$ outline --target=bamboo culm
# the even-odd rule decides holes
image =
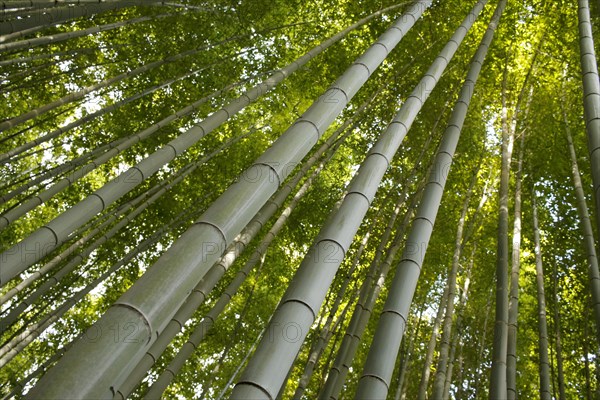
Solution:
[[[506,2],[501,0],[498,5],[472,61],[460,94],[443,137],[427,184],[400,262],[396,268],[396,273],[383,308],[359,383],[355,399],[385,399],[389,388],[396,357],[400,346],[414,292],[415,292],[427,245],[429,241],[447,178],[447,173],[450,167],[478,76]],[[456,40],[453,45],[461,42]]]
[[[513,225],[511,272],[509,302],[508,336],[507,349],[507,399],[514,400],[518,397],[517,392],[516,380],[517,372],[517,337],[518,329],[517,325],[518,317],[519,293],[520,252],[521,240],[521,197],[522,177],[525,137],[526,129],[521,134],[519,152],[515,182],[514,218]]]
[[[446,307],[446,304],[449,288],[447,279],[446,281],[443,292],[439,302],[435,318],[433,319],[432,331],[423,363],[421,377],[418,390],[417,399],[422,400],[427,399],[427,393],[431,371],[431,365],[433,361],[434,354],[439,334],[439,329],[443,318],[443,314]],[[440,116],[436,122],[436,125],[440,121],[443,114],[440,114]]]
[[[334,335],[339,332],[344,323],[352,303],[348,302],[345,306],[340,316],[333,321],[326,329],[323,329],[309,355],[304,371],[294,395],[293,399],[297,400],[301,399],[308,385],[316,367],[329,342]]]
[[[237,82],[215,91],[145,129],[142,131],[124,138],[121,138],[100,147],[106,151],[98,152],[94,149],[93,154],[101,153],[91,161],[74,171],[72,171],[49,187],[28,200],[22,202],[16,207],[8,211],[0,216],[0,229],[4,228],[36,207],[46,202],[55,195],[85,176],[100,166],[131,147],[136,144],[155,134],[170,123],[176,120],[192,113],[201,105],[231,89],[241,84],[241,82]],[[58,166],[56,171],[65,172],[83,162],[88,157],[83,156],[69,163],[69,168]],[[4,197],[9,198],[13,194],[10,194]]]
[[[369,298],[373,298],[372,293],[375,289],[374,281],[376,283],[377,276],[382,274],[381,258],[390,238],[397,217],[406,199],[408,187],[417,174],[417,165],[421,165],[422,161],[434,135],[429,135],[409,175],[400,186],[405,186],[404,191],[397,200],[395,208],[378,245],[374,257],[369,266],[366,276],[361,285],[358,301],[353,311],[350,322],[344,335],[333,365],[327,375],[327,379],[319,395],[319,399],[336,399],[343,385],[348,368],[361,337],[363,327],[359,324],[369,319],[361,318],[361,314],[370,312]],[[407,219],[411,212],[407,212],[401,229],[398,230],[390,249],[395,249],[399,244],[408,221]],[[414,209],[418,196],[413,196],[412,203],[408,209]],[[388,250],[386,259],[393,258],[395,252],[391,255],[392,250]],[[433,131],[442,117],[441,114],[434,126]],[[420,193],[420,186],[415,192]]]
[[[508,120],[506,100],[508,65],[505,65],[502,84],[502,92],[501,133],[502,137],[501,150],[501,163],[498,213],[497,255],[495,272],[496,276],[495,317],[489,397],[490,400],[506,398],[507,394],[507,373],[506,369],[508,338],[508,288],[509,282],[507,277],[508,265],[508,198],[510,171],[514,138],[514,131],[510,130]]]
[[[0,229],[4,228],[36,207],[44,203],[58,193],[84,177],[92,171],[131,147],[136,144],[150,137],[172,122],[185,116],[192,114],[199,106],[220,95],[240,85],[244,82],[240,81],[217,90],[157,122],[142,131],[124,138],[118,139],[99,147],[105,151],[92,151],[92,154],[97,155],[93,160],[74,171],[68,172],[75,166],[84,163],[89,156],[83,156],[68,163],[69,167],[57,166],[56,172],[69,173],[61,179],[57,181],[49,187],[28,200],[22,202],[16,207],[8,211],[0,216]],[[38,181],[41,177],[32,181],[33,182]],[[10,194],[6,196],[10,198]]]
[[[396,144],[399,145],[415,117],[417,112],[437,82],[443,71],[472,24],[483,7],[486,2],[481,2],[476,4],[473,10],[457,30],[450,41],[442,51],[429,70],[416,88],[406,101],[394,122],[399,122],[406,130],[401,130],[392,134],[400,134],[398,139],[396,139]],[[341,379],[337,379],[333,392],[330,396],[327,392],[321,394],[321,398],[335,398],[340,391],[343,384],[346,371],[358,345],[358,341],[354,340],[347,355],[344,355],[345,360],[342,366]],[[389,149],[379,149],[377,143],[369,154],[382,154],[390,162],[394,153],[389,151]],[[370,305],[361,316],[358,330],[362,331],[368,320],[371,311],[372,305]],[[372,394],[357,395],[357,396],[370,397]],[[371,294],[371,299],[377,296]],[[408,113],[409,117],[405,117]],[[361,171],[359,168],[359,175]]]
[[[295,400],[300,400],[309,383],[315,367],[322,353],[325,349],[326,344],[331,338],[333,334],[331,325],[348,287],[351,277],[358,266],[362,255],[371,237],[372,228],[378,223],[376,222],[371,225],[364,236],[358,249],[354,255],[353,260],[340,289],[337,292],[335,301],[330,310],[329,315],[316,341],[311,348],[305,367],[303,374],[300,379],[293,398]],[[378,221],[383,208],[380,208],[374,218]],[[385,239],[387,228],[383,236],[382,241],[387,243],[387,239]],[[350,302],[348,302],[344,311],[350,306]],[[391,217],[395,220],[395,214]],[[388,226],[391,224],[388,221]],[[340,321],[338,319],[336,324]]]
[[[558,391],[558,400],[566,400],[563,361],[562,350],[561,319],[559,293],[560,288],[558,278],[558,272],[557,263],[553,262],[553,286],[554,308],[555,351],[556,355],[556,376]],[[554,398],[556,398],[556,393],[554,393]]]
[[[600,85],[596,60],[588,0],[578,0],[578,8],[581,66],[581,71],[583,83],[583,101],[585,113],[585,118],[588,141],[588,147],[591,163],[591,167],[594,189],[594,194],[596,210],[600,210],[600,150],[600,116]],[[596,219],[597,227],[600,227],[600,212],[596,212]]]
[[[588,273],[590,281],[590,288],[592,296],[592,307],[596,328],[596,335],[597,343],[600,347],[600,275],[596,250],[594,234],[581,179],[574,145],[563,100],[561,103],[566,136],[571,160],[573,184],[575,191],[577,202],[577,208],[580,220],[580,225],[584,238],[584,246],[588,263]]]
[[[534,245],[536,268],[536,280],[538,307],[538,331],[539,337],[538,341],[540,358],[539,363],[540,385],[539,391],[541,400],[551,400],[552,396],[550,379],[551,373],[548,350],[549,345],[547,329],[546,308],[545,299],[544,276],[538,218],[537,214],[536,193],[532,190],[532,209],[534,237]]]

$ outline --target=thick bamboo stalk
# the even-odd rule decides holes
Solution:
[[[223,257],[213,265],[202,280],[195,286],[186,300],[178,310],[140,360],[131,370],[115,390],[114,398],[123,400],[129,396],[168,346],[176,335],[182,330],[186,322],[206,299],[211,291],[237,258],[266,222],[257,213],[257,218],[251,222],[229,248]]]
[[[526,130],[523,130],[520,140],[520,144],[515,181],[515,190],[514,213],[512,245],[511,268],[509,303],[508,326],[507,351],[507,399],[514,400],[517,398],[517,384],[516,380],[517,372],[517,337],[518,329],[517,325],[518,317],[519,293],[520,252],[521,240],[521,194],[523,162]]]
[[[434,354],[439,334],[439,328],[443,317],[443,313],[446,306],[446,300],[449,288],[447,282],[444,287],[444,288],[432,326],[432,333],[429,340],[422,367],[422,372],[418,390],[417,399],[427,399],[427,392],[431,370],[431,365],[433,361]],[[441,113],[433,127],[435,129],[441,120],[443,113]],[[420,161],[418,161],[415,165],[419,165]],[[447,102],[444,110],[444,112],[448,104]]]
[[[294,394],[293,399],[297,400],[301,399],[309,383],[315,367],[328,342],[331,338],[333,334],[332,329],[333,320],[343,298],[350,283],[350,279],[358,266],[364,250],[371,236],[372,229],[378,223],[376,222],[370,226],[353,258],[352,264],[348,271],[340,289],[337,293],[334,303],[331,308],[329,315],[317,339],[311,347],[307,361],[304,370]],[[388,229],[386,226],[381,242],[387,243],[386,236]],[[379,209],[375,218],[377,222],[384,207]],[[395,212],[387,223],[389,227],[391,220],[395,221],[396,217]],[[344,316],[351,303],[349,301],[344,308]],[[375,258],[378,258],[379,248],[383,246],[379,244]],[[358,291],[357,295],[360,295],[360,291]],[[336,323],[340,322],[339,318]],[[321,327],[321,324],[316,325]]]
[[[514,131],[510,129],[508,121],[506,100],[508,65],[505,64],[502,86],[502,106],[501,117],[502,121],[501,166],[500,176],[498,222],[496,269],[496,290],[494,335],[492,355],[492,364],[489,395],[490,400],[501,399],[507,397],[507,373],[506,369],[508,333],[508,280],[507,276],[508,266],[508,198],[510,171],[514,138]]]
[[[550,365],[548,351],[549,344],[548,339],[546,315],[545,293],[544,282],[544,276],[541,247],[536,197],[535,190],[532,193],[532,209],[534,237],[534,245],[536,268],[536,280],[538,307],[538,314],[539,354],[540,358],[539,363],[540,385],[539,391],[541,400],[551,400],[552,394],[550,384]]]
[[[285,343],[285,326],[292,323],[297,324],[300,332],[300,339],[304,337],[313,320],[336,270],[374,195],[378,184],[422,104],[426,99],[475,19],[485,4],[481,1],[475,7],[436,60],[424,78],[407,101],[380,140],[375,144],[350,185],[349,191],[339,211],[331,217],[328,224],[321,230],[318,239],[301,265],[270,325],[275,331],[275,340],[270,343],[262,341],[240,381],[234,390],[233,395],[242,397],[272,395],[276,393],[283,377],[276,370],[275,360],[280,363],[285,359],[285,366],[292,362],[300,344]]]
[[[268,78],[243,94],[111,181],[77,204],[0,255],[0,286],[4,284],[29,266],[38,261],[62,243],[74,229],[86,222],[158,170],[255,100],[273,88],[291,74],[353,30],[385,12],[400,6],[391,6],[364,18],[320,44],[290,64],[274,73]],[[257,162],[244,173],[241,180],[221,198],[226,205],[225,209],[232,213],[248,199],[252,199],[254,211],[246,219],[238,219],[235,225],[237,232],[223,235],[218,227],[224,220],[215,226],[199,222],[194,229],[201,229],[204,224],[211,237],[207,239],[203,250],[213,252],[219,248],[223,250],[227,245],[221,244],[223,238],[228,244],[275,191],[277,187],[309,150],[317,137],[321,135],[361,85],[345,87],[351,82],[339,81],[348,93],[336,86],[328,90],[322,102],[316,103]],[[210,213],[215,218],[224,211],[215,205]],[[197,269],[200,273],[198,281],[212,264],[206,260],[205,269]],[[388,50],[375,50],[383,58]],[[368,70],[367,65],[374,66],[366,59],[366,64],[357,64]],[[306,145],[299,147],[297,141],[305,141]],[[190,238],[182,241],[184,248],[186,243]],[[359,80],[366,81],[368,74]],[[377,49],[386,49],[383,44]],[[240,194],[248,189],[250,193]],[[227,196],[235,198],[231,202]],[[215,253],[213,261],[219,256]],[[272,155],[277,158],[270,160]],[[354,69],[355,75],[360,76]],[[194,235],[197,240],[201,237]],[[303,132],[297,135],[296,131]]]
[[[594,194],[596,209],[596,227],[600,229],[600,150],[600,116],[600,85],[596,58],[595,53],[589,6],[588,0],[578,0],[578,14],[579,24],[580,50],[583,86],[583,99],[588,145],[594,189]],[[593,299],[597,303],[599,299]],[[599,318],[596,312],[595,317]],[[600,324],[597,329],[600,331]]]
[[[84,176],[92,170],[131,146],[157,132],[161,128],[176,119],[190,114],[202,104],[230,89],[245,82],[241,81],[218,90],[154,124],[145,130],[129,137],[121,138],[96,148],[90,152],[51,169],[4,195],[0,196],[0,204],[4,203],[39,183],[54,177],[67,173],[76,167],[80,167],[91,158],[95,158],[92,163],[72,173],[64,179],[42,192],[32,199],[19,204],[17,208],[0,217],[0,229],[6,226],[38,205],[42,204],[51,197]],[[203,70],[204,68],[170,80],[160,85],[156,85],[128,98],[121,100],[65,126],[59,128],[40,138],[34,140],[0,155],[0,163],[8,162],[10,157],[41,143],[51,139],[95,118],[162,88],[166,87],[179,80],[193,75]],[[111,152],[106,153],[107,149]]]
[[[319,395],[319,399],[337,399],[343,387],[347,375],[370,317],[374,305],[380,292],[382,284],[393,262],[394,258],[402,243],[408,225],[421,195],[424,184],[424,179],[417,186],[417,187],[399,228],[396,229],[396,236],[386,253],[384,262],[380,263],[384,248],[387,246],[388,236],[391,232],[393,221],[387,227],[376,251],[376,255],[370,265],[366,276],[361,285],[358,302],[354,309],[350,322],[344,335],[335,360],[327,375],[327,379]],[[409,175],[399,186],[407,188],[398,200],[395,212],[399,211],[406,199],[406,190],[417,174],[434,135],[432,134],[427,139]],[[441,112],[431,131],[435,131],[443,116]]]
[[[222,366],[230,351],[239,345],[240,339],[240,333],[243,329],[242,324],[246,321],[245,316],[247,315],[247,311],[253,299],[254,291],[258,283],[256,279],[250,290],[250,294],[246,297],[244,307],[240,313],[240,316],[235,325],[233,333],[228,338],[226,345],[221,352],[219,359],[214,367],[213,367],[211,376],[203,384],[203,389],[198,398],[203,400],[207,392],[214,387],[213,383],[218,376]],[[264,264],[265,258],[261,257],[260,264],[255,274],[258,279],[259,276]],[[151,394],[147,393],[145,398],[155,398]],[[247,337],[244,333],[243,338]]]
[[[478,76],[506,2],[502,0],[499,3],[472,61],[464,84],[446,130],[420,204],[401,259],[399,264],[380,318],[366,361],[355,398],[386,399],[396,358],[405,328],[408,315],[427,247],[440,204],[448,173]]]
[[[369,268],[366,278],[362,284],[358,302],[337,354],[334,364],[328,374],[326,382],[318,397],[323,400],[332,399],[337,399],[343,387],[348,372],[369,319],[380,289],[380,281],[385,278],[395,255],[399,248],[408,221],[411,212],[407,212],[400,231],[403,235],[398,235],[388,252],[385,262],[381,265],[379,261],[386,243],[382,240],[376,254],[380,257],[375,257]],[[422,165],[424,157],[434,135],[429,135],[407,179],[399,186],[407,188],[417,174],[417,169]],[[435,122],[431,132],[436,130],[445,112],[441,112]],[[409,210],[413,210],[416,206],[418,195],[414,195]],[[405,192],[397,204],[397,212],[405,200],[406,194]],[[422,186],[420,182],[415,193],[421,193]],[[449,104],[445,104],[444,111]],[[382,239],[387,240],[385,234]]]
[[[179,372],[187,360],[194,352],[206,335],[212,328],[216,319],[221,314],[246,278],[252,268],[243,267],[221,296],[213,307],[202,320],[201,322],[194,327],[190,336],[180,349],[175,357],[157,379],[150,387],[144,397],[148,399],[161,399],[164,391]],[[221,361],[234,343],[236,333],[229,341],[221,356]],[[258,274],[264,258],[261,254],[256,260],[252,260],[253,266],[259,263],[259,267]],[[240,324],[246,312],[242,312],[236,326],[236,331],[240,328]],[[246,305],[249,303],[247,299]]]
[[[395,208],[376,249],[375,256],[371,262],[365,279],[362,283],[358,294],[359,298],[352,314],[351,320],[344,336],[334,363],[331,368],[326,381],[319,395],[321,399],[337,398],[342,386],[356,347],[350,345],[358,344],[364,328],[360,323],[369,320],[361,317],[362,312],[369,313],[371,308],[369,299],[377,300],[372,294],[376,287],[372,284],[379,272],[384,275],[380,270],[385,268],[380,263],[401,208],[406,201],[406,189],[398,198]],[[433,133],[427,139],[409,175],[400,186],[408,187],[417,174],[417,166],[420,166],[433,137]],[[397,231],[402,234],[398,234],[393,242],[386,258],[386,265],[390,265],[409,220],[410,212],[407,212],[402,227]],[[435,131],[444,113],[442,112],[436,120],[431,132]],[[410,211],[414,209],[418,196],[413,196],[412,204],[408,207]],[[297,390],[295,398],[303,394]]]
[[[599,346],[600,344],[600,275],[596,251],[594,234],[579,170],[576,153],[566,112],[563,99],[561,106],[571,161],[571,169],[574,189],[577,201],[577,206],[580,222],[580,227],[583,234],[583,239],[588,265],[588,273],[590,281],[590,288],[592,296],[592,307],[596,328],[596,339]]]
[[[305,392],[307,387],[321,357],[332,337],[339,332],[345,321],[348,312],[353,302],[347,302],[340,316],[333,321],[322,330],[310,352],[302,375],[293,397],[294,400],[300,400]]]

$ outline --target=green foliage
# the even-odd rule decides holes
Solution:
[[[493,331],[493,293],[498,204],[496,192],[500,166],[500,92],[506,68],[508,118],[515,116],[519,92],[526,94],[516,120],[517,136],[526,131],[521,281],[518,340],[517,386],[521,399],[539,396],[536,290],[530,196],[533,186],[538,196],[551,350],[557,352],[556,335],[560,333],[567,398],[591,399],[598,391],[598,345],[590,305],[589,282],[562,115],[564,107],[574,140],[588,205],[592,203],[591,177],[583,116],[576,5],[565,1],[509,2],[481,73],[449,177],[413,305],[390,393],[397,391],[400,369],[409,364],[402,390],[406,399],[416,398],[425,350],[452,258],[457,222],[472,172],[480,167],[467,218],[467,233],[462,254],[459,287],[464,283],[473,253],[467,306],[458,309],[462,321],[458,341],[462,362],[455,364],[450,398],[477,399],[487,398]],[[34,147],[0,165],[0,193],[6,195],[40,174],[141,131],[203,97],[237,83],[120,154],[0,231],[1,249],[7,249],[103,185],[268,76],[355,21],[393,3],[386,1],[219,1],[181,1],[190,8],[164,5],[129,7],[45,28],[25,38],[49,36],[146,16],[152,19],[93,34],[5,53],[0,57],[0,106],[5,121],[123,72],[185,52],[190,54],[131,77],[0,132],[0,153],[5,153],[94,112],[166,82],[170,83]],[[22,391],[18,384],[91,325],[253,161],[259,157],[389,25],[403,11],[401,7],[360,27],[190,148],[71,237],[69,242],[1,289],[3,295],[111,215],[118,216],[91,240],[106,234],[122,217],[118,208],[174,176],[189,164],[205,157],[205,161],[90,254],[1,333],[0,346],[6,346],[14,337],[55,310],[133,250],[141,252],[94,288],[0,370],[0,394]],[[220,393],[230,394],[231,380],[263,331],[306,252],[367,153],[473,4],[456,1],[435,2],[363,87],[321,139],[320,145],[376,91],[381,91],[357,119],[355,128],[311,185],[257,268],[251,273],[199,347],[165,392],[166,398],[217,398]],[[288,378],[282,397],[292,398],[312,348],[330,312],[338,319],[346,306],[350,310],[327,343],[305,392],[305,398],[317,398],[348,324],[356,298],[399,194],[406,196],[391,238],[407,234],[401,222],[427,173],[473,54],[496,4],[489,3],[419,115],[390,168]],[[269,222],[226,274],[131,397],[140,399],[186,340],[192,326],[204,316],[273,223]],[[342,392],[345,399],[353,396],[388,289],[384,284]],[[71,173],[71,169],[31,185],[0,206],[2,215]],[[0,307],[0,319],[5,317],[58,270],[54,268]],[[368,231],[371,236],[353,273],[348,274],[352,260]],[[334,299],[347,278],[351,282],[337,309],[333,309]],[[162,228],[166,232],[142,250],[141,244]],[[490,196],[479,210],[477,205],[484,194]],[[78,250],[57,265],[64,266]],[[384,281],[389,285],[395,266]]]

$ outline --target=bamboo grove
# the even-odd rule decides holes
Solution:
[[[596,55],[600,49],[600,2],[476,0],[346,1],[187,0],[163,1],[103,0],[3,0],[0,16],[0,390],[1,398],[212,399],[597,399],[600,394],[600,284],[597,251],[600,210],[600,87]]]

